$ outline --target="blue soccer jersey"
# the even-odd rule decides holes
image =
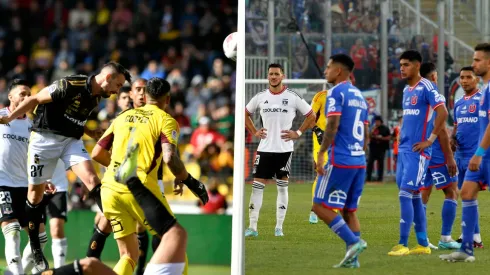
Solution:
[[[481,91],[478,91],[472,95],[463,97],[456,101],[454,108],[454,124],[457,128],[456,135],[456,139],[458,146],[455,154],[456,158],[471,158],[478,147],[479,136],[480,131],[479,118],[480,102],[482,95]]]
[[[489,123],[490,107],[490,86],[488,82],[482,90],[482,95],[480,100],[479,119],[479,123],[480,127],[478,144],[480,144]],[[490,148],[488,148],[485,153],[483,157],[484,160],[489,160],[490,158]],[[482,161],[485,162],[487,161]]]
[[[429,168],[437,167],[446,164],[446,158],[445,158],[439,138],[437,138],[434,142],[432,146],[431,159],[430,158]],[[443,98],[445,97],[441,95],[442,99]]]
[[[337,115],[341,116],[337,134],[329,149],[329,159],[332,165],[336,167],[353,168],[360,168],[365,167],[365,153],[363,149],[364,143],[364,124],[368,124],[368,105],[361,92],[349,82],[343,82],[338,84],[330,90],[327,99],[328,108],[326,110],[326,116],[328,117]]]
[[[423,77],[417,84],[412,87],[405,86],[403,93],[403,120],[400,137],[399,152],[412,152],[412,148],[415,143],[427,140],[433,129],[434,125],[434,109],[445,104],[445,98],[437,92],[437,87],[433,83]],[[425,158],[430,158],[431,154],[431,147],[427,147],[422,154]]]

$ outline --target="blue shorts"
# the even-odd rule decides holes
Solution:
[[[452,183],[457,181],[457,176],[453,177],[450,176],[449,173],[447,166],[444,164],[439,166],[435,165],[434,166],[436,167],[428,168],[427,170],[425,178],[423,182],[423,186],[419,189],[431,189],[434,184],[437,190],[441,190],[451,185]]]
[[[420,154],[415,152],[399,152],[398,157],[397,163],[396,180],[399,189],[411,191],[418,191],[423,186],[423,182],[428,168],[429,160]]]
[[[325,175],[319,176],[315,190],[313,202],[316,203],[321,204],[325,207],[334,210],[342,210],[344,209],[351,212],[355,212],[357,210],[360,198],[363,190],[365,178],[365,168],[343,168],[335,167],[329,162],[325,167]]]
[[[478,171],[473,171],[467,170],[465,176],[464,181],[470,181],[475,182],[479,184],[482,190],[486,190],[488,186],[490,181],[490,161],[487,159],[483,159],[481,163]]]
[[[456,158],[456,162],[458,171],[458,189],[461,190],[465,177],[470,158]]]

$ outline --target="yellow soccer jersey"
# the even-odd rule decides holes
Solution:
[[[315,125],[321,129],[321,130],[325,131],[326,127],[327,121],[325,114],[325,107],[327,95],[327,91],[319,91],[314,97],[311,104],[313,111],[316,115],[317,120]],[[316,134],[313,133],[312,137],[313,141],[313,157],[316,164],[319,148],[320,150],[320,144],[318,143]],[[325,153],[325,165],[328,160],[328,153]]]
[[[157,172],[162,159],[162,143],[169,143],[177,146],[179,135],[179,127],[177,121],[164,111],[153,105],[148,104],[143,107],[135,109],[128,110],[120,114],[113,122],[99,141],[98,145],[109,151],[112,146],[111,162],[102,179],[102,184],[107,187],[117,192],[124,193],[130,192],[124,184],[116,182],[114,179],[116,168],[123,162],[130,137],[133,143],[138,143],[140,147],[138,162],[137,174],[139,178],[147,188],[157,194],[159,193],[158,178]]]

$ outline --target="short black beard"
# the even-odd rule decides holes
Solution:
[[[281,82],[278,83],[280,84],[275,85],[275,86],[270,83],[272,82],[269,82],[269,85],[274,88],[279,87],[277,86],[281,85]]]

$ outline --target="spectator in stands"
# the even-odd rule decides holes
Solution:
[[[202,206],[202,204],[199,200],[198,204],[200,207],[203,214],[223,214],[225,213],[228,206],[226,199],[226,197],[222,195],[219,191],[219,186],[218,181],[214,179],[208,186],[208,191],[209,199],[208,203],[204,206]]]
[[[76,9],[71,10],[69,14],[68,23],[68,27],[73,30],[81,27],[82,28],[87,28],[90,26],[92,18],[92,13],[88,10],[85,8],[85,4],[83,0],[78,0],[76,5]]]
[[[165,72],[163,68],[158,64],[156,60],[153,60],[149,62],[147,68],[141,73],[140,77],[148,80],[149,79],[153,77],[165,78]]]
[[[201,117],[199,120],[199,126],[192,134],[190,143],[194,148],[193,153],[196,158],[198,158],[206,147],[210,144],[221,144],[225,142],[225,138],[217,132],[211,127],[211,120],[207,117]]]
[[[119,113],[124,111],[130,108],[131,106],[130,89],[129,87],[125,87],[121,88],[117,96],[117,104]]]
[[[350,55],[354,62],[354,73],[357,85],[360,89],[364,89],[366,85],[365,79],[366,77],[366,68],[365,64],[367,63],[367,53],[366,49],[363,44],[363,38],[358,38],[355,43],[351,48]]]
[[[369,150],[369,155],[367,167],[367,174],[366,181],[371,181],[374,164],[375,160],[377,162],[377,166],[378,174],[377,181],[383,182],[384,165],[385,155],[387,149],[388,151],[391,138],[391,134],[389,128],[383,124],[383,120],[381,116],[376,116],[374,126],[371,131],[370,137]]]

